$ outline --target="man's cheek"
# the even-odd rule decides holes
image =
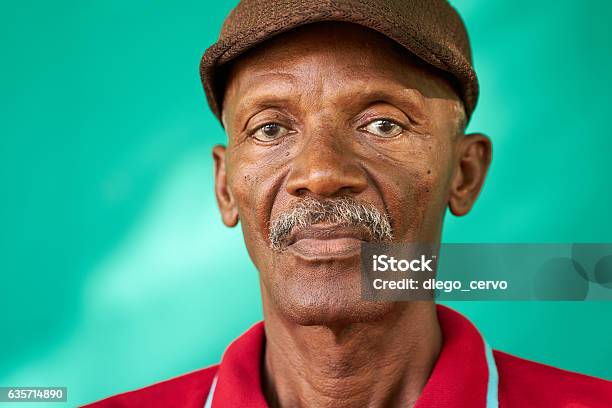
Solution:
[[[236,199],[238,205],[238,209],[240,221],[240,225],[245,245],[252,261],[258,269],[265,267],[265,249],[269,247],[267,239],[267,231],[265,222],[262,222],[261,212],[258,212],[257,201],[254,196],[244,189],[237,190]]]
[[[386,200],[389,211],[394,224],[394,235],[398,241],[415,241],[428,238],[431,234],[433,225],[437,225],[435,218],[439,211],[437,210],[442,192],[440,175],[439,170],[431,166],[418,166],[405,170],[402,177],[394,179],[394,183],[397,187],[395,194]]]
[[[243,167],[241,170],[230,174],[228,181],[230,184],[237,207],[241,225],[243,230],[245,241],[249,247],[256,245],[267,245],[267,241],[268,231],[267,232],[268,218],[269,198],[265,191],[265,183],[261,183],[261,177],[256,176],[252,169]]]

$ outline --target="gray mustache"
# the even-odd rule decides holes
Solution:
[[[326,222],[346,226],[354,226],[367,230],[373,242],[387,242],[393,240],[393,234],[389,216],[381,212],[372,205],[358,201],[350,197],[343,197],[321,201],[307,196],[290,209],[276,217],[270,224],[269,239],[272,249],[281,250],[285,248],[289,237],[293,230],[306,228],[318,223]]]

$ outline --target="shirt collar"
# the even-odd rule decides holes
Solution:
[[[449,308],[437,304],[437,313],[443,336],[442,349],[429,378],[414,408],[442,408],[462,406],[473,407],[497,407],[497,373],[490,349],[474,326],[463,316]],[[210,393],[207,403],[212,402],[214,408],[236,407],[255,408],[268,407],[262,392],[261,379],[261,371],[265,338],[263,321],[254,326],[230,345],[223,356],[213,388]]]

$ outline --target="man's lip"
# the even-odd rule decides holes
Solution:
[[[363,230],[353,227],[337,225],[314,225],[307,228],[300,228],[291,233],[288,240],[288,245],[290,246],[301,240],[307,239],[310,240],[335,240],[345,238],[351,238],[357,240],[365,241],[367,237]]]
[[[293,254],[303,259],[310,261],[318,261],[331,260],[343,258],[352,258],[360,254],[361,247],[361,243],[366,240],[367,234],[353,227],[333,226],[314,226],[298,230],[290,236],[288,248]]]

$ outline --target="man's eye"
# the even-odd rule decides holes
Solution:
[[[282,125],[275,123],[269,123],[262,126],[255,131],[252,136],[258,140],[263,141],[270,141],[275,140],[287,134],[290,131]]]
[[[366,125],[363,129],[370,133],[380,137],[391,138],[397,136],[403,132],[403,127],[392,121],[387,119],[378,119],[373,121]]]

